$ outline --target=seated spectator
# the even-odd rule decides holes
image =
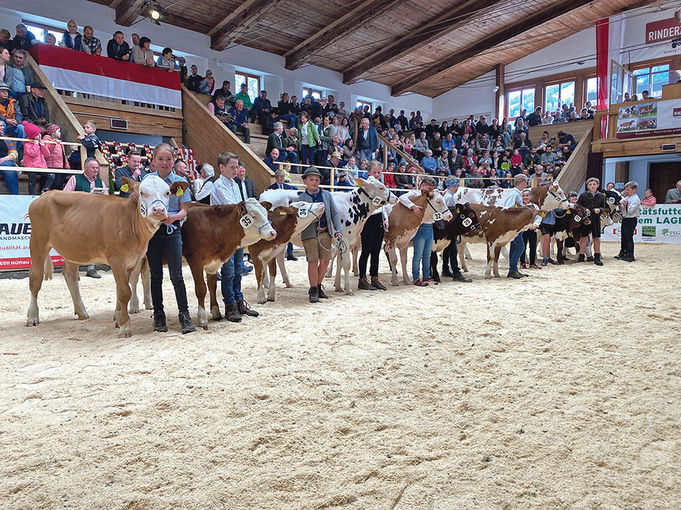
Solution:
[[[249,114],[253,106],[250,97],[248,93],[248,87],[246,83],[242,83],[239,93],[235,95],[235,101],[241,100],[243,105],[243,109]]]
[[[582,108],[581,112],[580,110],[580,115],[579,120],[585,120],[592,119],[593,117],[592,113],[591,116],[586,108]]]
[[[559,168],[563,168],[561,167],[566,164],[566,159],[563,154],[562,150],[558,149],[555,153],[556,154],[556,158],[553,165]]]
[[[532,176],[534,179],[534,186],[546,186],[551,184],[553,177],[548,175],[549,174],[544,173],[544,168],[541,164],[534,165],[534,173]]]
[[[514,132],[514,136],[518,137],[521,133],[525,133],[526,136],[528,133],[528,127],[524,122],[523,118],[519,116],[516,120],[516,127]]]
[[[437,169],[438,173],[442,171],[444,171],[446,176],[450,174],[448,155],[448,153],[444,151],[443,151],[440,158],[437,159]]]
[[[42,140],[42,130],[34,124],[24,121],[23,125],[27,138],[32,140],[24,143],[24,154],[22,164],[24,167],[46,169],[47,167],[46,159],[50,154],[49,149]],[[39,174],[35,172],[27,172],[28,178],[28,191],[29,195],[35,195],[35,188],[37,180]],[[47,174],[46,188],[37,191],[42,192],[47,191],[53,183],[55,175],[52,173]]]
[[[153,53],[150,48],[151,40],[147,37],[141,37],[138,45],[136,45],[132,48],[131,59],[133,63],[150,67],[154,67],[154,58]]]
[[[100,40],[94,36],[94,32],[92,26],[85,26],[83,30],[83,34],[81,42],[81,50],[89,55],[101,55],[102,48]]]
[[[231,85],[230,81],[224,80],[222,84],[221,88],[216,90],[213,94],[213,102],[220,95],[224,96],[226,104],[227,104],[231,107],[233,104],[233,99],[234,95],[232,93],[230,89]]]
[[[331,137],[331,142],[329,142],[328,147],[328,153],[337,152],[343,157],[344,155],[344,147],[337,134]],[[347,159],[348,158],[342,158]]]
[[[19,194],[18,178],[18,172],[14,170],[10,170],[6,167],[16,167],[16,161],[18,158],[18,153],[16,149],[16,142],[8,140],[0,140],[0,173],[3,177],[10,194],[17,195]],[[0,121],[0,137],[5,136],[5,124]]]
[[[228,128],[234,133],[241,132],[244,134],[244,139],[245,143],[250,144],[250,131],[248,123],[248,112],[244,107],[242,99],[239,99],[235,101],[234,107],[230,108],[229,112],[233,117],[233,121],[228,124]]]
[[[274,146],[270,151],[268,156],[263,160],[266,166],[268,166],[275,173],[280,167],[279,163],[280,159],[280,150]]]
[[[528,153],[523,157],[523,163],[526,167],[531,168],[541,163],[541,156],[537,153],[537,149],[535,147],[531,147]]]
[[[12,73],[19,72],[10,65],[11,60],[11,56],[9,51],[7,48],[0,46],[0,81],[6,84],[13,81]]]
[[[213,91],[215,85],[215,81],[213,77],[213,74],[211,70],[207,70],[205,78],[202,81],[199,87],[199,92],[205,94],[211,94]]]
[[[485,188],[485,182],[481,177],[479,173],[477,165],[473,165],[468,172],[468,176],[465,180],[465,186],[475,188]]]
[[[676,203],[681,203],[681,180],[676,182],[676,187],[668,190],[665,196],[665,204]]]
[[[291,105],[288,93],[283,92],[277,106],[278,110],[278,114],[277,121],[287,121],[290,127],[297,125],[297,118],[296,114],[291,111]]]
[[[435,158],[433,158],[433,154],[431,150],[427,148],[426,155],[422,158],[421,163],[422,168],[430,175],[435,175],[437,170],[437,162]]]
[[[394,172],[395,172],[395,161],[390,161],[387,166],[387,170],[381,174],[381,176],[386,187],[393,189],[397,187],[396,184]]]
[[[360,163],[359,168],[357,172],[357,177],[359,177],[363,179],[367,179],[368,177],[368,167],[369,161],[365,158],[360,161]]]
[[[347,170],[352,172],[353,176],[353,183],[354,181],[354,177],[358,176],[359,168],[356,164],[356,159],[353,155],[347,160],[347,164],[345,167]]]
[[[555,152],[553,151],[553,147],[549,144],[541,157],[541,164],[546,167],[550,167],[554,166],[557,157]]]
[[[558,144],[567,160],[572,152],[576,147],[577,143],[573,135],[564,132],[564,131],[560,131],[557,133],[558,137]]]
[[[65,151],[64,146],[60,143],[45,143],[50,153],[46,158],[47,168],[54,169],[69,169],[70,167]],[[46,129],[46,133],[43,137],[43,141],[48,142],[61,142],[61,132],[59,126],[55,124],[49,124]],[[64,183],[64,174],[59,173],[55,175],[53,183],[50,185],[41,177],[41,186],[44,188],[62,190]]]
[[[3,28],[4,29],[0,29],[0,47],[6,48],[10,53],[14,49],[13,42],[11,39],[11,35],[8,30]]]
[[[254,123],[256,118],[263,127],[263,134],[269,134],[273,128],[272,126],[273,122],[271,114],[272,110],[271,102],[267,98],[267,91],[262,90],[259,97],[255,99],[251,113],[251,118]]]
[[[435,131],[432,138],[429,143],[429,147],[432,152],[434,157],[439,158],[443,152],[442,141],[441,136],[439,131]]]
[[[282,189],[293,190],[297,189],[296,187],[286,183],[286,174],[284,170],[275,170],[275,182],[266,189]]]
[[[10,86],[10,95],[18,100],[20,97],[28,92],[30,83],[35,82],[34,73],[26,63],[26,52],[22,49],[14,49],[13,59],[14,63],[12,67],[14,70],[11,74],[12,78],[12,82],[6,84]]]
[[[540,154],[543,150],[544,152],[548,146],[550,146],[554,138],[550,137],[548,131],[543,131],[542,136],[536,144],[537,149]]]
[[[29,50],[31,47],[39,42],[32,33],[28,31],[26,26],[23,24],[18,24],[16,27],[16,34],[13,40],[13,47],[15,50],[20,49],[25,50]]]
[[[9,88],[4,82],[0,82],[0,122],[5,124],[5,130],[6,136],[20,138],[26,138],[22,122],[23,119],[18,104],[14,98],[9,97]],[[17,149],[21,148],[22,142],[17,142]]]
[[[568,118],[568,122],[574,122],[580,120],[575,111],[571,111],[569,114]]]
[[[541,124],[544,125],[549,125],[553,123],[554,118],[550,111],[546,111],[542,118],[542,120]]]
[[[50,122],[49,110],[44,98],[44,93],[46,89],[43,85],[37,82],[33,82],[30,87],[30,92],[22,96],[19,101],[19,105],[24,119],[36,124],[45,125]]]
[[[48,33],[47,35],[46,33],[44,40],[44,44],[48,45],[49,46],[56,46],[57,44],[56,36],[52,33]]]
[[[234,120],[230,113],[225,104],[225,97],[221,95],[218,95],[214,102],[212,101],[207,105],[207,109],[218,118],[218,120],[227,126]]]
[[[542,123],[542,108],[541,106],[537,106],[534,112],[527,116],[527,124],[531,127],[539,125]]]
[[[276,122],[274,125],[274,131],[269,135],[267,144],[266,153],[271,153],[272,149],[275,148],[279,150],[279,156],[277,161],[289,161],[294,164],[297,163],[297,153],[296,155],[297,144],[292,143],[287,145],[287,139],[281,122]]]
[[[518,138],[514,143],[514,149],[518,149],[523,158],[529,153],[531,148],[532,148],[532,144],[526,133],[521,131]]]
[[[354,173],[348,170],[344,169],[336,171],[335,179],[336,181],[335,185],[338,186],[348,188],[355,186]],[[349,189],[341,190],[342,191],[350,191]]]
[[[414,178],[408,174],[407,165],[401,162],[398,166],[395,177],[395,187],[402,189],[414,189]]]
[[[191,74],[187,78],[187,88],[191,91],[195,92],[199,92],[200,87],[202,82],[204,78],[198,74],[198,68],[195,64],[190,67]]]
[[[124,61],[130,61],[130,48],[128,44],[124,39],[124,34],[120,31],[116,31],[113,35],[112,39],[107,42],[107,56],[115,60]]]
[[[334,152],[330,154],[329,159],[324,166],[329,167],[338,168],[342,168],[346,166],[348,162],[341,160],[341,154]],[[322,180],[321,184],[330,184],[330,170],[327,168],[318,168],[322,175]]]
[[[496,168],[492,168],[489,170],[489,174],[487,178],[487,186],[494,189],[502,188],[502,181],[499,176]]]
[[[72,49],[78,51],[82,51],[82,35],[78,31],[78,26],[76,22],[72,19],[67,22],[67,32],[64,32],[60,44],[61,47]]]
[[[195,200],[201,203],[210,204],[210,194],[213,184],[216,179],[213,165],[206,163],[202,163],[199,168],[199,179],[195,179]]]
[[[157,58],[156,67],[161,69],[165,69],[171,72],[177,71],[175,60],[172,49],[166,46],[162,51],[161,56]]]
[[[642,206],[650,207],[654,207],[656,204],[656,199],[653,194],[651,189],[647,188],[644,192],[644,199],[640,201]]]
[[[455,148],[455,142],[453,139],[452,134],[451,132],[447,132],[443,141],[442,142],[442,150],[448,153],[449,152],[453,149]]]
[[[426,139],[426,135],[425,131],[420,133],[419,138],[415,141],[414,146],[414,150],[416,151],[415,158],[419,159],[424,157],[429,149],[428,142]]]
[[[464,170],[469,171],[472,167],[477,165],[477,159],[475,155],[474,150],[470,148],[466,150],[466,155],[464,159]]]
[[[120,190],[124,183],[122,179],[126,177],[135,181],[140,182],[146,173],[141,166],[141,154],[136,150],[128,151],[126,164],[115,169],[115,189],[120,192],[119,196],[125,198],[129,197],[131,193]]]
[[[348,138],[343,145],[342,148],[343,159],[348,160],[356,154],[356,152],[354,142],[352,138]]]

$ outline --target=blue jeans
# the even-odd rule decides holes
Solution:
[[[26,138],[26,135],[23,124],[18,124],[16,127],[6,123],[5,126],[5,136],[19,138]],[[18,151],[21,148],[24,142],[16,141],[16,147]]]
[[[510,243],[509,256],[509,272],[513,273],[518,271],[518,263],[521,255],[524,249],[524,241],[523,234],[521,231],[516,238]]]
[[[151,279],[150,286],[154,313],[163,312],[164,308],[163,303],[162,283],[163,279],[163,255],[165,254],[170,276],[174,289],[179,312],[188,314],[188,306],[186,290],[182,274],[182,239],[179,227],[179,222],[175,222],[172,226],[177,226],[168,232],[170,227],[162,224],[149,242],[147,256]]]
[[[225,262],[221,268],[221,289],[223,296],[223,300],[225,304],[230,304],[243,300],[243,295],[241,291],[241,284],[243,268],[243,260],[244,248],[238,248],[229,260]]]
[[[422,266],[423,278],[430,278],[430,262],[433,239],[433,224],[421,224],[416,234],[412,240],[414,248],[414,254],[412,262],[412,275],[414,280],[419,279],[420,273],[420,266]]]
[[[314,160],[315,148],[314,146],[302,145],[301,148],[301,163],[305,165],[314,165]]]
[[[363,149],[361,150],[360,151],[361,157],[360,162],[362,160],[361,159],[365,159],[370,162],[371,161],[375,158],[375,151],[373,151],[369,149]]]
[[[283,149],[281,150],[280,151],[280,155],[277,161],[281,162],[288,161],[294,164],[298,163],[298,157],[296,152],[294,151],[289,152],[284,149]]]
[[[17,195],[19,194],[18,177],[18,172],[11,170],[0,170],[0,175],[2,175],[9,190],[10,194]],[[6,161],[0,165],[0,166],[5,167],[16,167],[15,163],[11,161]]]
[[[283,120],[288,122],[289,124],[289,128],[294,127],[296,127],[297,123],[297,118],[296,114],[292,113],[281,115],[277,118],[277,121],[281,121]]]

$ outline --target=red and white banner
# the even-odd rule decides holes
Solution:
[[[681,37],[681,23],[674,18],[669,18],[652,22],[646,24],[646,44],[651,44],[667,40],[675,39]]]
[[[58,89],[98,95],[111,98],[142,102],[177,108],[181,108],[181,87],[179,73],[116,60],[106,57],[88,54],[79,51],[42,44],[32,46],[30,52],[54,87]]]
[[[29,244],[31,232],[31,226],[28,214],[28,208],[30,204],[37,196],[16,195],[0,195],[0,271],[7,270],[17,270],[30,268],[31,264]],[[50,255],[54,265],[63,265],[63,258],[51,249]]]

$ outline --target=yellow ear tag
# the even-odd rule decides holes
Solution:
[[[283,211],[280,211],[280,215],[287,215],[287,213]]]
[[[178,187],[176,191],[176,195],[179,197],[183,195],[185,190],[181,187]]]
[[[363,186],[362,182],[357,182],[356,184],[358,188],[362,188]]]
[[[541,212],[540,215],[543,219],[546,215],[546,212]]]
[[[571,214],[571,212],[572,211],[568,210],[567,209],[566,214]]]
[[[121,186],[120,191],[127,193],[129,190],[129,185],[126,183]]]

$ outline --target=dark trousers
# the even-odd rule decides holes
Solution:
[[[621,251],[624,256],[634,256],[634,238],[633,240],[634,233],[637,223],[637,218],[623,218],[621,224]]]
[[[526,253],[528,242],[529,244],[529,261],[530,265],[536,264],[537,242],[537,235],[536,231],[532,230],[522,231],[523,239],[523,251],[520,260],[523,264],[526,263]]]
[[[186,290],[182,274],[182,240],[179,227],[179,222],[175,222],[172,226],[161,225],[156,233],[149,242],[147,256],[150,272],[151,281],[150,283],[154,313],[164,311],[162,290],[163,272],[163,258],[165,254],[169,272],[170,278],[174,288],[179,313],[188,313],[188,306]]]
[[[384,234],[383,223],[383,213],[370,215],[361,233],[361,252],[359,260],[359,273],[360,277],[366,277],[367,262],[370,256],[370,277],[377,277],[380,253],[383,241]]]
[[[443,271],[451,266],[451,271],[454,276],[460,274],[460,269],[458,265],[458,248],[457,244],[456,239],[451,241],[449,245],[443,250]]]
[[[307,165],[314,165],[315,146],[301,145],[301,163]]]

